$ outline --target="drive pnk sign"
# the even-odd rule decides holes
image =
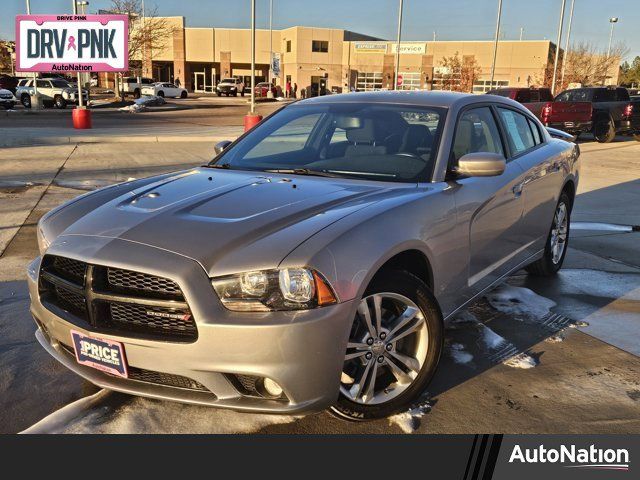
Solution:
[[[128,19],[126,15],[17,15],[16,20],[16,70],[26,72],[115,72],[128,70]]]

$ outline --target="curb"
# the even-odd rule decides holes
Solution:
[[[15,147],[48,146],[99,143],[153,143],[198,142],[218,142],[224,140],[234,140],[238,136],[231,135],[221,136],[216,135],[212,136],[78,136],[19,138],[13,139],[0,139],[0,148],[5,147]]]

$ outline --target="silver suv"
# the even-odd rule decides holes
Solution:
[[[340,416],[361,420],[386,416],[406,408],[422,394],[436,371],[444,340],[444,321],[523,266],[533,275],[553,275],[560,269],[567,251],[570,215],[579,176],[579,149],[572,143],[553,138],[536,117],[515,101],[497,96],[426,92],[380,92],[312,98],[283,107],[236,141],[217,145],[217,158],[205,166],[112,186],[75,199],[45,215],[38,225],[40,255],[28,267],[31,311],[38,325],[37,339],[51,355],[75,372],[102,387],[140,395],[243,410],[288,413],[311,411],[330,406]]]
[[[58,78],[46,78],[44,79],[35,79],[38,93],[41,98],[44,106],[53,106],[59,109],[64,109],[69,104],[78,104],[78,89],[65,80]],[[22,104],[26,108],[31,108],[31,97],[35,92],[33,79],[24,79],[20,81],[16,90],[16,97]],[[88,100],[88,91],[83,89],[82,93],[85,104]]]

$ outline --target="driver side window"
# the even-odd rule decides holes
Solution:
[[[455,134],[451,155],[454,166],[462,156],[470,153],[487,152],[500,154],[504,156],[504,152],[498,128],[492,112],[489,107],[480,107],[465,111],[460,117],[457,124]]]

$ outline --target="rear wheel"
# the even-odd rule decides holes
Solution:
[[[162,98],[164,98],[165,95],[163,91],[159,91],[157,95]]]
[[[134,93],[134,97],[135,99],[139,99],[141,97],[141,93],[140,89],[135,89]]]
[[[601,120],[596,123],[593,129],[593,135],[597,142],[602,143],[608,143],[612,141],[615,137],[615,127],[611,118],[607,118]]]
[[[237,97],[237,92],[234,92],[233,95],[235,97]]]
[[[562,266],[567,250],[570,226],[571,200],[567,194],[563,192],[560,197],[553,217],[552,224],[545,247],[543,257],[525,268],[531,274],[537,276],[550,276],[555,275]]]
[[[371,283],[360,302],[349,337],[341,378],[339,399],[331,409],[334,414],[346,419],[360,421],[386,417],[409,407],[423,392],[435,372],[442,348],[443,338],[442,317],[436,301],[424,282],[408,272],[394,270],[381,273]]]
[[[22,105],[26,108],[31,108],[31,99],[29,95],[27,94],[23,94],[21,97],[21,101]]]
[[[180,97],[180,98],[185,99],[183,98],[187,98],[188,95],[186,91],[182,91]]]

